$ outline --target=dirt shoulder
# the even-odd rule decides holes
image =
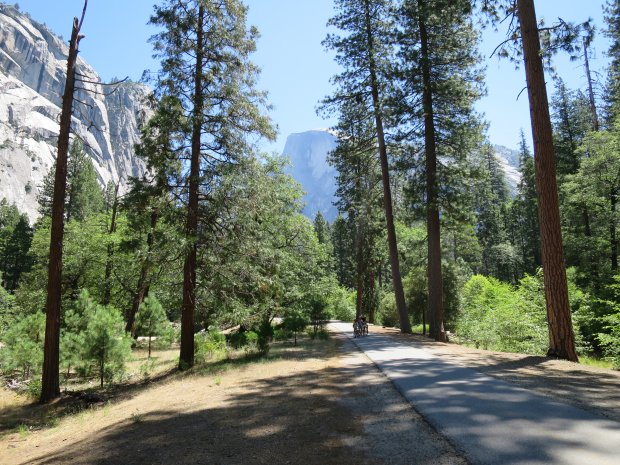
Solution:
[[[15,433],[0,439],[0,463],[4,465],[31,464],[228,464],[261,464],[278,465],[302,463],[311,465],[374,464],[391,464],[466,465],[465,460],[410,407],[364,355],[357,351],[346,337],[336,334],[331,341],[323,343],[305,341],[301,347],[284,346],[273,350],[269,360],[242,365],[220,373],[179,374],[141,389],[135,389],[113,401],[65,418],[53,427],[24,434]]]
[[[398,330],[390,328],[371,327],[372,332],[390,335],[400,342],[415,344],[452,363],[472,368],[480,372],[503,380],[538,393],[579,407],[620,422],[620,372],[545,357],[488,351],[470,348],[450,343],[444,344],[435,342],[425,337],[417,335],[403,335]]]

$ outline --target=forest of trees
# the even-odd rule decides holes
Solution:
[[[531,0],[337,0],[330,24],[336,31],[323,44],[334,51],[342,72],[333,78],[334,92],[320,103],[320,113],[337,117],[338,146],[328,158],[337,171],[337,205],[340,215],[330,225],[320,213],[312,221],[301,215],[303,191],[286,172],[286,159],[259,153],[256,140],[276,137],[266,94],[256,88],[259,70],[251,61],[259,32],[246,24],[247,8],[240,0],[166,0],[156,7],[150,21],[160,31],[150,40],[162,67],[150,80],[153,90],[136,153],[149,168],[145,177],[132,179],[126,193],[112,183],[102,189],[83,145],[75,138],[68,151],[64,201],[57,202],[57,173],[52,169],[39,189],[40,217],[33,225],[13,205],[0,201],[0,372],[41,379],[49,302],[50,235],[59,210],[62,226],[58,363],[51,371],[97,377],[101,385],[121,372],[135,336],[151,338],[180,342],[179,369],[186,369],[200,361],[202,329],[219,345],[217,331],[234,327],[256,334],[258,350],[267,352],[276,316],[295,335],[313,321],[315,336],[322,321],[366,315],[371,322],[489,349],[541,354],[577,361],[578,356],[606,357],[620,367],[620,273],[618,269],[620,162],[620,0],[608,1],[603,29],[612,44],[608,52],[611,62],[602,93],[570,88],[550,69],[554,53],[568,53],[587,64],[587,47],[596,29],[590,24],[559,24],[539,32]],[[483,24],[494,23],[512,16],[510,35],[498,54],[525,64],[535,146],[530,148],[522,131],[519,160],[520,182],[512,195],[475,104],[484,93],[484,61],[477,49]],[[59,393],[57,378],[43,397],[45,402]],[[544,74],[554,81],[554,93],[547,99]]]
[[[332,80],[336,90],[322,102],[321,111],[338,117],[339,143],[330,160],[338,172],[338,206],[341,214],[331,226],[335,268],[340,284],[357,290],[357,314],[368,313],[371,319],[388,325],[403,322],[398,280],[402,277],[407,318],[440,342],[448,329],[458,341],[485,348],[543,354],[576,361],[579,355],[606,356],[618,363],[618,339],[616,198],[618,186],[614,141],[618,55],[620,47],[620,3],[610,0],[605,8],[605,25],[560,23],[539,32],[532,1],[336,0],[336,15],[330,23],[342,32],[328,36],[324,44],[334,51],[343,71]],[[477,51],[483,24],[495,25],[506,17],[511,19],[507,40],[498,47],[498,55],[525,65],[535,145],[531,150],[522,131],[519,160],[521,179],[513,196],[508,190],[503,171],[486,134],[486,123],[473,107],[484,91],[484,61]],[[602,92],[595,93],[590,74],[586,90],[568,88],[552,67],[554,53],[568,53],[589,71],[587,52],[597,25],[611,41],[611,63]],[[390,191],[380,189],[380,179],[386,179],[382,151],[389,153]],[[554,82],[554,93],[548,100],[544,73]],[[395,223],[396,238],[390,236],[391,223]]]

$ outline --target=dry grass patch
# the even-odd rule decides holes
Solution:
[[[23,435],[16,431],[0,440],[0,455],[4,465],[40,464],[193,464],[261,464],[278,465],[304,463],[309,465],[384,464],[465,465],[463,459],[417,415],[369,361],[340,335],[329,341],[304,341],[297,347],[276,343],[267,359],[245,358],[215,362],[184,373],[175,372],[154,382],[122,389],[107,402],[63,418],[55,427],[42,429]]]

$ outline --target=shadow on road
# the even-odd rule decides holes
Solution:
[[[446,357],[441,355],[441,345],[408,337],[378,334],[370,338],[356,340],[356,344],[386,373],[398,389],[426,419],[455,443],[474,463],[495,464],[548,463],[614,463],[620,451],[620,424],[559,401],[562,397],[561,390],[556,395],[558,401],[489,377],[483,373],[511,372],[524,367],[541,369],[545,359],[538,357],[524,357],[516,361],[490,360],[472,368],[463,359],[453,354]],[[573,387],[601,389],[594,380],[578,380],[583,373],[577,368],[569,375]],[[550,372],[546,377],[561,385],[560,373]],[[572,454],[578,461],[566,462],[567,454]],[[535,385],[535,377],[531,377],[531,384]]]

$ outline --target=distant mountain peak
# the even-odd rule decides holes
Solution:
[[[325,129],[314,129],[309,131],[290,134],[287,138],[283,154],[291,158],[291,166],[288,171],[302,186],[306,193],[304,199],[306,203],[303,213],[312,220],[319,210],[331,224],[338,215],[337,209],[334,205],[336,188],[337,171],[327,161],[328,154],[336,148],[337,136],[334,131]],[[519,152],[500,145],[493,145],[495,155],[504,173],[511,195],[515,196],[521,175],[518,169],[519,161]]]
[[[327,161],[328,154],[336,148],[337,139],[331,130],[316,129],[308,131],[289,135],[284,148],[283,155],[290,157],[291,163],[290,173],[303,187],[306,192],[304,199],[306,203],[303,213],[312,220],[319,210],[328,221],[332,222],[337,216],[337,210],[334,205],[335,197],[337,172]]]

